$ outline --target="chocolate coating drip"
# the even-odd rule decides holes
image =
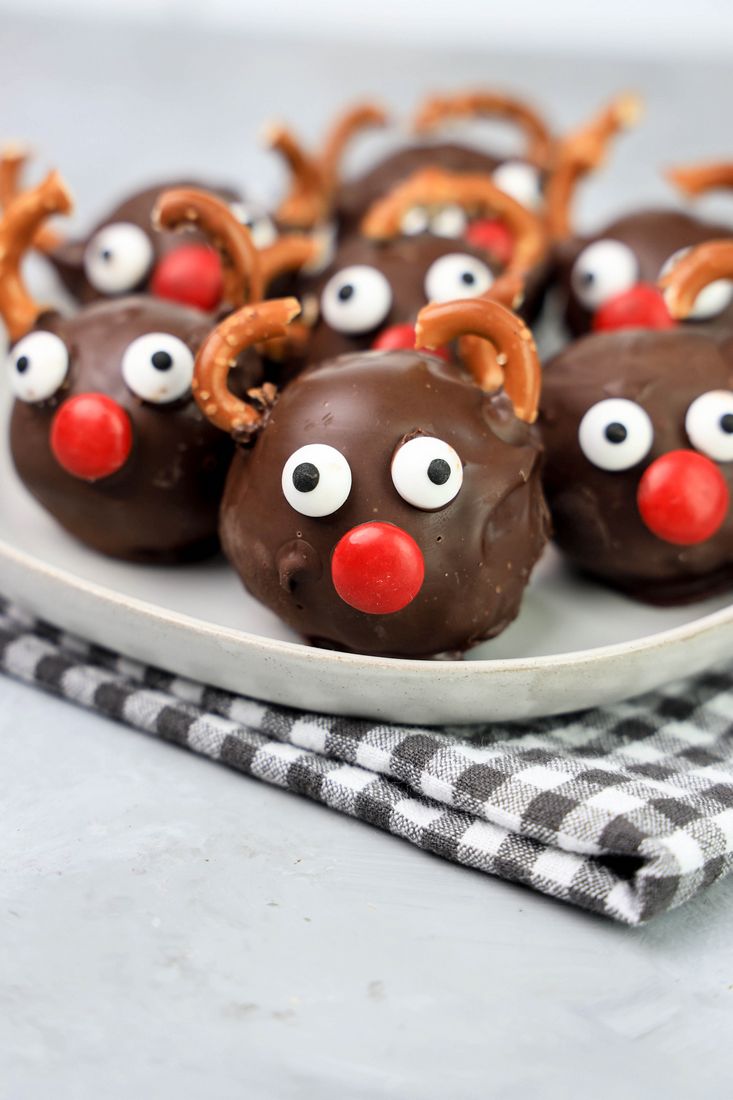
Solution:
[[[526,583],[548,537],[548,521],[540,483],[540,450],[534,430],[517,419],[506,396],[484,394],[464,372],[424,353],[401,351],[351,354],[307,370],[284,391],[252,449],[237,451],[228,478],[219,524],[224,550],[249,591],[295,630],[319,645],[371,654],[416,657],[462,651],[498,633],[516,617]],[[331,556],[338,541],[351,529],[374,520],[398,526],[416,541],[425,559],[425,580],[417,596],[403,609],[388,615],[357,612],[338,595],[331,577]],[[424,511],[407,503],[396,490],[389,470],[397,446],[419,433],[440,438],[456,449],[463,463],[463,487],[449,504],[435,511]],[[337,449],[349,462],[353,481],[347,501],[332,514],[317,519],[300,514],[284,498],[280,480],[285,462],[300,446],[319,442]]]
[[[672,451],[693,449],[685,427],[685,416],[692,402],[704,392],[733,389],[733,339],[714,336],[694,327],[664,331],[633,330],[585,336],[545,366],[540,425],[546,449],[545,486],[558,545],[576,566],[635,597],[653,603],[679,603],[703,597],[733,585],[733,508],[729,508],[721,528],[712,537],[695,545],[677,545],[656,536],[643,522],[636,498],[643,472],[658,458]],[[607,398],[624,398],[638,403],[651,419],[655,435],[650,452],[630,469],[609,472],[592,464],[581,449],[577,432],[583,416],[595,403]],[[733,462],[718,463],[729,489],[733,494]]]

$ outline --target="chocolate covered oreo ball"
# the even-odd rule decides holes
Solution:
[[[466,372],[420,350],[356,353],[310,368],[285,389],[271,409],[263,411],[232,399],[226,390],[222,350],[282,334],[299,307],[292,299],[233,314],[206,342],[197,359],[195,391],[215,422],[251,444],[238,450],[227,481],[220,526],[224,550],[249,592],[315,645],[366,653],[408,657],[456,654],[500,632],[518,613],[522,594],[547,537],[547,517],[540,484],[540,449],[531,425],[538,396],[539,369],[530,334],[513,314],[497,303],[475,300],[427,307],[417,321],[418,342],[435,346],[469,333],[490,340],[504,368],[489,393]]]

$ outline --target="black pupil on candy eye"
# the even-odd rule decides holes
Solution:
[[[18,372],[22,374],[29,368],[30,362],[27,356],[20,356],[16,362],[16,368]]]
[[[340,301],[345,302],[349,300],[354,295],[354,287],[350,284],[345,284],[338,290],[338,297]]]
[[[440,458],[431,460],[427,471],[429,480],[436,485],[442,485],[446,483],[450,477],[451,471],[449,463],[445,460]]]
[[[113,256],[113,252],[108,248],[101,250],[100,256],[103,261],[108,262],[112,260]]]
[[[595,278],[595,274],[591,271],[585,271],[581,273],[580,281],[583,286],[590,286],[594,282]]]
[[[733,434],[733,413],[725,413],[720,420],[720,426],[723,432],[727,434]]]
[[[151,357],[151,363],[156,370],[163,371],[169,370],[173,364],[173,358],[167,351],[155,351]]]
[[[320,479],[320,475],[318,469],[313,463],[307,462],[302,462],[294,470],[292,476],[293,486],[300,492],[306,493],[314,490],[317,486]]]
[[[466,271],[461,274],[461,281],[466,285],[473,285],[476,281],[475,275],[472,272]]]
[[[626,427],[622,424],[617,422],[613,422],[606,427],[605,431],[605,435],[608,441],[614,444],[619,444],[624,442],[628,435]]]

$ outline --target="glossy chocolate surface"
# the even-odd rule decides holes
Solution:
[[[320,646],[410,658],[460,652],[502,631],[517,615],[524,587],[548,536],[547,514],[540,483],[540,450],[534,430],[516,418],[505,395],[485,395],[465,373],[429,355],[408,351],[385,353],[359,353],[307,370],[283,392],[252,450],[239,449],[232,464],[222,506],[220,531],[224,550],[249,591],[298,632]],[[416,541],[425,559],[425,581],[419,594],[402,610],[386,616],[357,611],[339,598],[331,578],[331,554],[342,535],[369,520],[398,525]],[[407,503],[396,491],[389,472],[396,448],[415,433],[436,436],[453,446],[463,461],[464,479],[459,494],[438,511],[423,511]],[[353,480],[349,497],[334,514],[312,519],[296,511],[285,499],[281,485],[282,467],[293,452],[307,443],[325,443],[339,450],[349,462]]]
[[[64,386],[52,399],[36,404],[15,401],[10,426],[11,451],[18,475],[35,498],[71,535],[106,555],[141,562],[175,562],[201,558],[217,549],[217,511],[232,450],[231,440],[205,420],[189,393],[171,404],[150,404],[130,392],[120,371],[123,352],[134,339],[148,332],[164,332],[179,337],[194,353],[210,329],[211,321],[199,311],[146,297],[131,297],[89,306],[72,319],[53,314],[42,317],[37,327],[60,336],[69,351],[70,367]],[[50,435],[55,413],[67,398],[84,393],[100,393],[112,398],[126,411],[132,424],[133,444],[129,460],[115,474],[90,483],[74,476],[60,466],[51,450]],[[253,352],[245,358],[236,384],[244,387],[257,383],[262,375],[259,361]]]
[[[707,541],[691,546],[676,545],[654,535],[643,522],[637,504],[637,491],[642,474],[656,458],[671,451],[692,449],[685,428],[685,414],[694,399],[712,390],[733,390],[733,340],[716,340],[704,331],[683,328],[666,331],[631,330],[585,336],[556,357],[544,368],[540,426],[546,450],[545,487],[557,542],[573,564],[638,598],[655,603],[678,603],[702,597],[733,585],[733,507],[729,509],[721,529]],[[627,471],[610,472],[593,465],[581,450],[577,434],[582,417],[591,406],[604,399],[621,397],[638,403],[648,413],[654,428],[654,440],[648,456]],[[733,463],[720,463],[720,469],[733,496]]]
[[[619,218],[594,235],[575,239],[560,246],[558,250],[558,279],[565,306],[565,318],[569,329],[575,336],[590,332],[593,320],[593,312],[585,307],[574,291],[571,279],[573,264],[584,248],[596,241],[611,239],[627,245],[635,255],[639,270],[639,282],[653,285],[657,283],[664,264],[678,250],[696,245],[714,238],[727,238],[733,236],[731,228],[703,221],[682,211],[660,209],[641,211]],[[715,320],[733,327],[733,304]],[[700,322],[689,321],[691,325]]]

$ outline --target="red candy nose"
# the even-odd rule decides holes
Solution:
[[[368,614],[390,614],[401,610],[413,600],[420,590],[424,579],[424,560],[421,550],[413,538],[399,527],[384,522],[369,522],[351,529],[340,539],[333,553],[331,565],[333,583],[338,595],[350,606]]]
[[[658,288],[649,284],[639,283],[627,290],[613,296],[601,305],[594,315],[592,327],[595,332],[612,331],[631,328],[666,329],[675,327],[676,323],[669,313],[664,297]]]
[[[676,449],[653,461],[643,474],[637,492],[637,504],[644,523],[659,538],[674,544],[685,546],[701,543],[713,536],[724,522],[729,507],[729,491],[720,469],[708,458],[696,452]]]
[[[128,415],[114,400],[104,395],[91,393],[72,397],[61,406],[53,420],[50,438],[51,448],[58,463],[69,473],[81,479],[93,481],[109,476],[119,470],[128,459],[132,446],[132,429]]]
[[[385,351],[396,350],[413,350],[415,346],[415,326],[409,323],[404,323],[391,326],[381,331],[372,343],[372,349]],[[446,348],[431,349],[431,353],[451,362],[451,352]]]
[[[507,265],[512,257],[514,250],[514,240],[509,230],[504,223],[495,219],[477,219],[469,224],[465,233],[465,239],[474,246],[492,254],[501,265]]]
[[[151,281],[151,291],[155,296],[208,311],[213,310],[220,302],[223,289],[221,263],[217,252],[203,244],[186,244],[178,247],[163,257],[156,266]]]

